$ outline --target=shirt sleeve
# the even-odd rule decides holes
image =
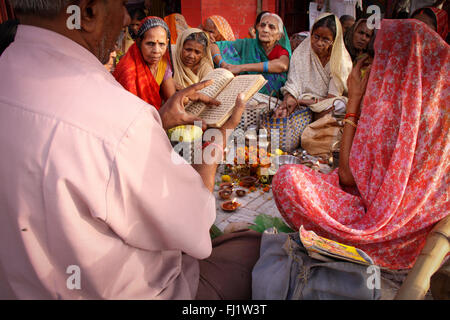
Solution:
[[[156,111],[145,106],[128,130],[117,148],[112,166],[106,195],[107,209],[106,222],[114,232],[120,236],[125,243],[140,249],[154,251],[179,250],[198,259],[203,259],[209,256],[212,250],[209,230],[214,222],[216,214],[215,199],[211,192],[205,187],[199,174],[187,162],[174,152],[169,140],[160,123],[160,118]]]

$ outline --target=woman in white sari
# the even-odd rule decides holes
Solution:
[[[345,96],[347,89],[346,82],[352,68],[352,60],[345,47],[341,25],[338,18],[334,14],[327,13],[320,16],[316,21],[311,32],[311,36],[304,40],[294,52],[290,64],[288,79],[285,85],[281,90],[285,98],[275,112],[275,117],[280,118],[286,117],[292,113],[297,106],[308,106],[315,113],[316,119],[334,109],[341,112],[345,112],[345,104],[347,100]]]

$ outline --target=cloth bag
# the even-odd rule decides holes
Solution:
[[[284,233],[276,234],[264,232],[261,241],[260,256],[252,272],[252,300],[341,300],[345,299],[368,300],[378,300],[381,296],[381,290],[376,288],[370,289],[369,282],[371,274],[367,272],[367,266],[344,261],[326,262],[311,258],[301,244],[298,233]]]
[[[301,147],[311,155],[316,156],[324,156],[329,157],[335,151],[339,150],[343,131],[343,126],[342,121],[335,117],[333,113],[329,113],[308,125],[302,133],[301,140]]]

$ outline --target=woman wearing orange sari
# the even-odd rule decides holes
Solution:
[[[178,13],[174,13],[165,17],[164,20],[168,26],[171,34],[171,44],[174,45],[177,43],[178,38],[184,30],[189,29],[189,26],[186,21],[183,15],[182,15]]]
[[[449,138],[450,122],[450,82],[450,47],[438,34],[419,21],[408,19],[404,20],[383,20],[375,41],[375,56],[369,72],[361,79],[361,70],[363,59],[359,61],[348,78],[348,104],[340,153],[339,168],[331,174],[322,174],[302,165],[287,165],[280,168],[273,180],[274,197],[281,214],[290,226],[298,230],[301,225],[326,238],[358,247],[369,254],[378,266],[390,269],[408,269],[412,267],[425,243],[427,235],[436,223],[450,213],[448,197],[450,190],[450,142]]]
[[[232,29],[230,25],[227,20],[223,17],[218,15],[214,15],[205,19],[205,20],[202,26],[203,30],[208,33],[212,42],[221,41],[235,41],[235,37]]]
[[[172,75],[170,39],[170,32],[168,26],[161,18],[155,17],[147,17],[141,23],[137,36],[136,43],[131,46],[127,53],[120,61],[113,74],[117,81],[126,89],[150,104],[159,110],[163,101],[167,101],[176,91]]]

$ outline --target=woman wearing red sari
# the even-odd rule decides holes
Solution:
[[[450,48],[444,40],[424,24],[415,20],[384,20],[375,40],[375,57],[370,70],[361,81],[361,68],[364,61],[359,61],[348,79],[349,99],[340,155],[340,168],[328,175],[322,174],[301,165],[285,165],[274,176],[273,187],[274,197],[281,214],[291,227],[297,229],[302,225],[324,237],[355,246],[367,252],[378,266],[396,270],[411,268],[424,245],[427,235],[435,223],[447,216],[450,211],[448,196],[450,189],[450,153],[449,128],[450,101],[449,68]]]
[[[120,61],[113,74],[117,81],[126,89],[150,104],[159,110],[163,101],[167,101],[176,91],[174,82],[172,76],[170,40],[170,32],[168,26],[161,18],[155,17],[147,17],[141,23],[137,36],[136,43],[131,46],[127,53]]]

